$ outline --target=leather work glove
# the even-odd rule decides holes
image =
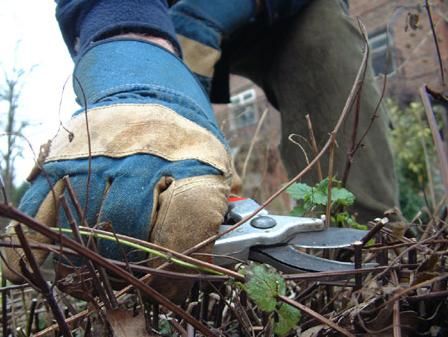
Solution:
[[[230,161],[224,139],[218,128],[208,98],[193,75],[175,55],[156,45],[144,41],[120,39],[108,39],[94,44],[80,55],[74,73],[74,86],[79,101],[87,106],[87,114],[82,110],[75,114],[65,127],[73,136],[61,130],[53,140],[41,174],[35,179],[23,198],[19,208],[40,222],[52,227],[69,227],[66,215],[59,207],[58,199],[62,194],[69,200],[62,178],[68,175],[82,207],[86,206],[86,219],[90,226],[109,222],[115,232],[155,243],[177,251],[183,251],[217,233],[227,209],[227,198],[231,181]],[[123,250],[128,261],[140,261],[147,258],[145,254],[124,248],[118,248],[116,243],[99,239],[97,245],[99,253],[106,258],[124,261]],[[24,255],[21,249],[3,249],[7,264],[3,265],[3,273],[10,281],[22,282],[19,260]],[[184,281],[164,281],[164,287],[155,287],[173,300],[181,301],[189,289]],[[26,231],[29,241],[49,243],[49,239],[32,231]],[[73,258],[68,260],[58,257],[61,265],[80,264],[79,260]],[[47,252],[35,250],[34,254],[40,264],[45,260]],[[12,241],[18,241],[10,224],[7,231]],[[211,245],[204,250],[210,252]]]

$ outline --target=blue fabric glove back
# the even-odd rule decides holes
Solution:
[[[81,57],[74,74],[78,80],[74,85],[79,100],[86,98],[89,110],[88,116],[93,135],[91,177],[87,219],[92,224],[100,222],[111,222],[117,232],[145,240],[149,237],[151,217],[153,212],[154,192],[158,183],[165,177],[175,180],[208,175],[222,176],[228,174],[228,162],[213,157],[215,153],[204,154],[206,149],[200,149],[201,153],[195,153],[194,146],[200,146],[192,139],[178,139],[183,136],[214,142],[202,146],[211,145],[226,159],[225,140],[216,125],[216,121],[205,94],[192,75],[179,59],[157,46],[132,40],[102,42],[87,51]],[[75,139],[71,142],[66,142],[67,135],[59,135],[52,146],[56,155],[51,154],[44,168],[55,183],[65,175],[69,176],[76,188],[83,206],[85,202],[88,170],[88,159],[76,159],[88,155],[77,149],[87,145],[84,127],[85,116],[82,110],[75,115],[73,124]],[[50,191],[45,177],[40,176],[27,196],[22,201],[21,208],[33,215],[38,212],[39,203]],[[101,254],[110,258],[123,259],[113,242],[102,241],[99,246]],[[198,134],[192,132],[182,135],[183,122],[189,128],[198,127]],[[183,143],[188,141],[194,144],[190,149]],[[133,121],[142,125],[137,128],[131,125]],[[67,220],[63,217],[62,226],[67,227]],[[131,70],[145,68],[145,73]],[[153,106],[163,110],[155,113]],[[165,108],[176,112],[169,115]],[[117,124],[117,134],[111,130]],[[119,135],[124,137],[114,145]],[[177,147],[181,149],[182,154],[177,154]]]
[[[61,131],[53,140],[41,174],[34,181],[21,201],[20,208],[38,221],[51,227],[69,227],[66,214],[59,206],[60,199],[64,194],[79,225],[80,220],[66,192],[63,178],[68,177],[82,206],[86,205],[85,219],[91,227],[106,223],[119,233],[143,240],[147,240],[177,251],[183,251],[217,233],[227,210],[227,197],[230,187],[231,165],[225,141],[218,127],[207,94],[185,64],[171,51],[171,46],[180,50],[168,12],[166,0],[59,0],[57,15],[65,41],[76,64],[74,75],[74,86],[78,101],[84,108],[77,112],[65,126],[70,132]],[[64,277],[85,261],[76,258],[59,256],[56,271],[59,277],[58,284],[76,297],[92,292],[84,281],[73,285],[73,277]],[[147,259],[146,255],[117,245],[114,241],[99,239],[97,243],[99,253],[106,258],[133,261]],[[21,249],[4,249],[5,263],[2,274],[14,282],[22,282],[20,262],[24,254]],[[181,302],[189,290],[188,283],[156,279],[152,285],[172,299]],[[49,243],[48,238],[30,230],[26,235],[30,241]],[[36,250],[34,254],[38,263],[45,261],[48,252]],[[14,244],[18,241],[12,223],[8,228],[7,235]],[[65,287],[65,281],[76,289],[75,294]],[[151,259],[150,265],[157,266],[161,261]],[[202,250],[210,253],[212,247],[208,245]],[[74,278],[85,273],[77,271]],[[225,26],[227,21],[216,22]]]

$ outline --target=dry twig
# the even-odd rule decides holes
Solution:
[[[433,38],[436,49],[438,60],[441,79],[442,85],[445,86],[445,77],[444,72],[443,63],[440,51],[440,49],[436,32],[432,16],[431,11],[430,5],[428,0],[425,0],[425,4],[424,6],[426,9],[427,14],[430,25]]]
[[[71,240],[64,236],[59,235],[46,226],[37,222],[37,221],[27,215],[12,207],[7,205],[0,204],[0,214],[11,219],[15,220],[44,235],[50,239],[58,242],[65,247],[70,248],[101,266],[111,271],[159,303],[182,318],[197,329],[202,332],[205,336],[212,337],[216,336],[210,329],[156,291],[134,276],[108,261],[96,253],[84,247],[75,241]]]

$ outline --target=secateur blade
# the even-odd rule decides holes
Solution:
[[[331,227],[325,230],[317,232],[311,232],[297,233],[286,244],[274,246],[260,246],[252,248],[249,255],[249,259],[260,262],[267,263],[286,273],[337,271],[352,270],[356,267],[350,262],[344,262],[326,259],[302,252],[296,248],[321,249],[329,249],[350,247],[353,243],[362,239],[368,232],[361,230],[349,228],[335,228]],[[373,263],[362,266],[365,268],[377,266]]]
[[[255,261],[269,264],[281,271],[287,273],[310,272],[341,271],[350,270],[355,269],[354,263],[344,262],[326,259],[301,252],[292,246],[286,245],[281,246],[271,247],[256,247],[251,249],[249,258]],[[362,266],[364,268],[376,267],[376,263],[369,263]]]
[[[305,232],[292,238],[288,243],[288,244],[298,248],[327,249],[342,248],[351,246],[355,242],[361,240],[368,232],[368,231],[349,228],[337,228],[331,227],[323,231],[317,232]]]
[[[355,242],[361,240],[369,231],[346,228],[335,228],[331,227],[322,231],[298,233],[284,245],[270,246],[262,246],[254,247],[250,252],[249,259],[260,262],[267,263],[282,271],[287,273],[302,272],[314,272],[337,271],[352,270],[356,267],[350,262],[344,262],[326,259],[302,252],[296,248],[321,249],[327,249],[344,248],[352,246]],[[373,267],[377,265],[375,263],[363,265],[364,268]]]

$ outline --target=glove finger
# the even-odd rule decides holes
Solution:
[[[92,173],[89,178],[87,175],[77,175],[69,177],[70,183],[73,189],[75,195],[76,201],[81,209],[81,215],[77,210],[75,203],[70,196],[68,191],[65,189],[64,196],[70,213],[70,217],[65,211],[61,206],[59,214],[58,225],[62,228],[70,228],[69,219],[72,216],[74,221],[78,226],[85,225],[82,221],[81,217],[85,212],[84,219],[91,228],[96,225],[101,206],[107,187],[107,179],[104,175]],[[70,261],[75,265],[81,265],[83,259],[71,256]],[[86,244],[89,238],[85,237],[83,239]],[[63,261],[57,257],[56,260]],[[88,201],[86,201],[88,196]]]
[[[229,190],[228,185],[224,177],[215,175],[204,176],[187,178],[175,181],[164,191],[158,197],[158,207],[157,216],[150,238],[151,241],[177,251],[183,251],[197,243],[202,241],[216,233],[220,225],[227,210],[227,197]]]
[[[159,203],[155,221],[150,236],[150,241],[177,251],[184,251],[198,243],[216,234],[227,210],[227,196],[229,192],[229,187],[225,177],[214,175],[187,178],[173,181],[169,187],[158,196]],[[192,285],[192,282],[169,280],[159,277],[150,282],[153,287],[175,302],[180,304],[186,297]],[[208,245],[199,251],[210,253],[213,245]],[[171,270],[186,272],[192,272],[174,265]],[[161,263],[153,260],[150,264],[155,266]]]
[[[76,200],[80,207],[85,220],[89,226],[94,226],[97,222],[98,216],[107,186],[107,178],[100,175],[93,174],[89,177],[86,175],[80,175],[69,177],[70,183],[73,188]],[[81,223],[82,219],[76,208],[74,203],[67,190],[66,189],[64,196],[71,213],[76,224],[81,225],[85,225]],[[61,211],[59,222],[59,225],[64,228],[69,228],[68,217],[65,211]],[[86,201],[88,196],[88,201]]]
[[[113,180],[108,190],[99,215],[99,222],[109,222],[116,233],[122,234],[144,240],[148,240],[151,221],[151,216],[153,205],[153,196],[154,190],[150,187],[156,184],[147,176],[137,175],[135,176],[120,176]],[[131,261],[139,261],[146,257],[145,253],[127,248],[121,245],[119,248],[115,242],[104,240],[98,240],[98,247],[100,254],[112,259],[123,260],[125,253],[127,259]]]
[[[74,221],[75,225],[87,225],[90,227],[96,226],[98,216],[105,193],[107,189],[108,179],[101,166],[96,160],[93,165],[90,176],[88,176],[86,170],[82,168],[87,166],[86,161],[77,160],[69,162],[72,175],[68,177],[73,190],[75,201],[66,188],[64,192],[64,198],[68,208],[67,212],[60,204],[57,225],[62,228],[67,228],[71,230],[70,221]],[[54,255],[54,267],[56,283],[57,287],[62,291],[76,298],[87,301],[91,301],[94,297],[98,295],[93,284],[92,278],[86,266],[86,260],[78,255]],[[83,237],[83,241],[87,244],[90,237]],[[64,234],[72,238],[74,237],[70,234]],[[75,206],[76,202],[81,211]],[[65,169],[64,172],[70,171]]]
[[[55,227],[57,223],[57,199],[63,190],[63,182],[59,181],[54,184],[53,188],[50,188],[49,183],[45,178],[39,177],[25,194],[22,199],[19,209],[32,217],[37,221],[50,227]],[[23,281],[20,271],[19,261],[24,255],[23,249],[15,248],[4,248],[2,252],[4,259],[2,269],[4,276],[13,282],[18,283]],[[23,229],[29,242],[48,243],[52,242],[49,238],[24,226]],[[19,242],[15,233],[14,226],[18,223],[14,221],[7,227],[5,239],[14,244]],[[33,254],[38,264],[42,264],[49,252],[42,250],[33,250]]]

